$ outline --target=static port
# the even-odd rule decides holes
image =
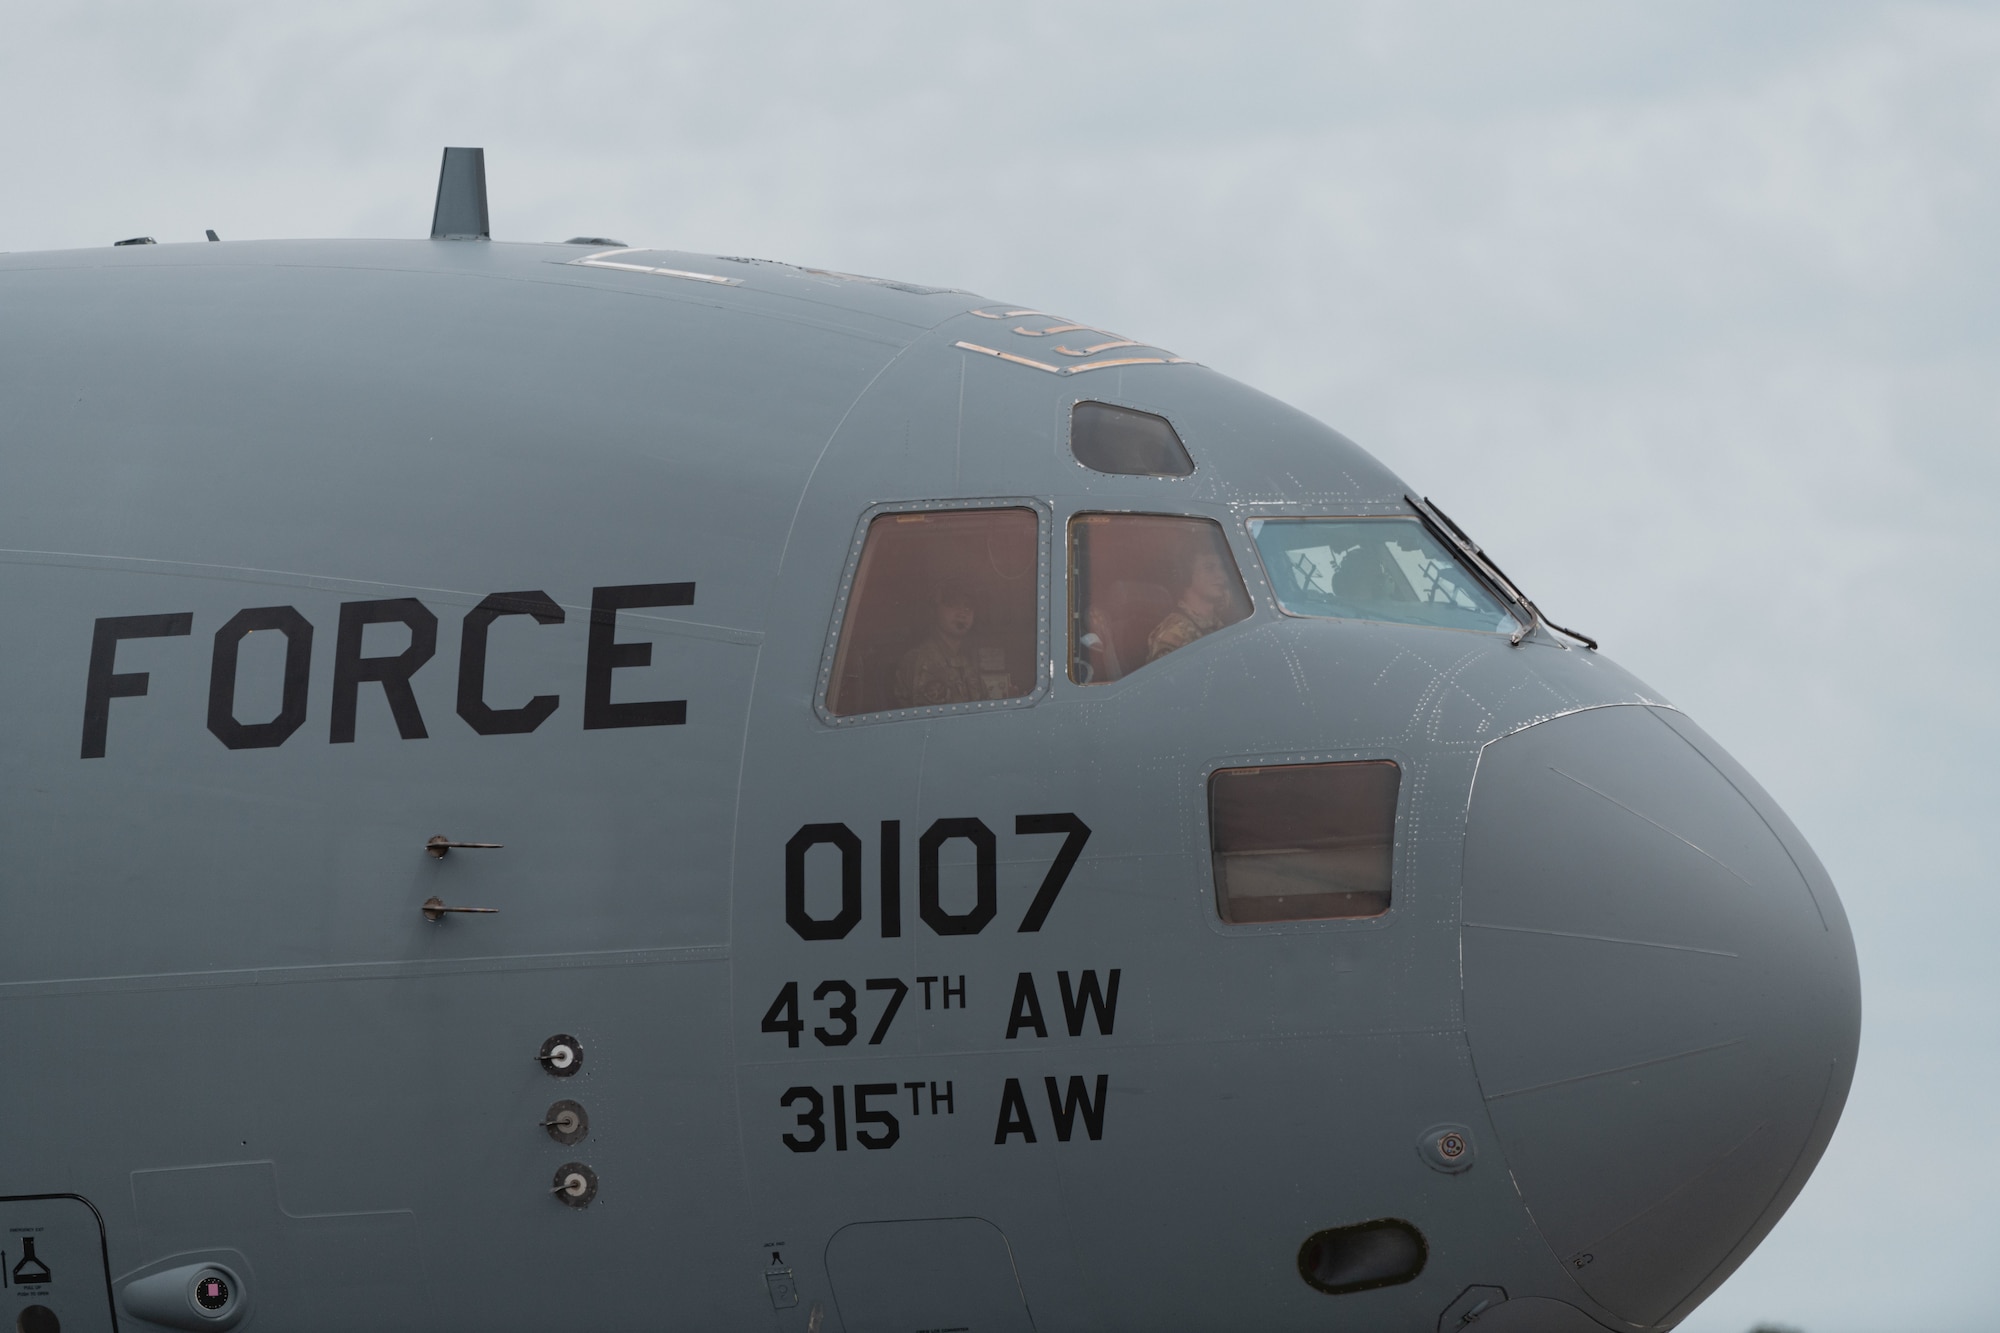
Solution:
[[[598,1187],[597,1175],[588,1165],[572,1162],[559,1167],[554,1176],[552,1194],[566,1206],[580,1209],[589,1205],[595,1198]]]
[[[576,1038],[567,1034],[555,1034],[544,1041],[537,1058],[547,1073],[557,1077],[569,1077],[579,1069],[583,1060],[583,1048]]]
[[[542,1124],[553,1140],[566,1146],[580,1142],[589,1133],[589,1118],[585,1109],[580,1103],[564,1098],[552,1104],[545,1114]]]

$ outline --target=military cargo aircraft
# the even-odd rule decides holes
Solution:
[[[1167,348],[965,292],[730,255],[490,240],[481,152],[448,149],[429,240],[136,244],[0,257],[0,1050],[0,1315],[17,1330],[734,1329],[794,1333],[1425,1330],[1530,1333],[1669,1329],[1737,1267],[1796,1197],[1832,1134],[1854,1069],[1860,997],[1850,929],[1820,861],[1768,795],[1691,718],[1542,611],[1447,515],[1338,433]]]

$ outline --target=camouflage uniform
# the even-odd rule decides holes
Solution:
[[[905,653],[894,674],[892,690],[897,707],[931,706],[976,701],[986,697],[980,673],[964,653],[953,648],[938,634],[933,634]]]
[[[1150,663],[1223,627],[1225,622],[1219,614],[1197,614],[1182,606],[1177,606],[1149,633],[1147,663]]]

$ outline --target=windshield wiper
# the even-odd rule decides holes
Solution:
[[[1527,624],[1509,638],[1512,646],[1519,646],[1539,625],[1560,633],[1595,651],[1600,646],[1595,639],[1549,620],[1539,609],[1477,544],[1447,515],[1427,497],[1422,499],[1406,494],[1406,498],[1433,534],[1453,548],[1477,570],[1484,575],[1513,603],[1527,613]]]

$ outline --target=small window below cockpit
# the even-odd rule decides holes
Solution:
[[[1070,443],[1073,456],[1086,468],[1106,474],[1174,478],[1191,476],[1195,465],[1171,423],[1157,415],[1095,401],[1076,402],[1072,410]]]
[[[1226,923],[1245,924],[1380,916],[1390,907],[1395,819],[1401,768],[1391,760],[1370,760],[1219,769],[1210,776],[1210,829],[1217,912]]]
[[[1220,525],[1208,519],[1174,516],[1097,513],[1076,515],[1070,522],[1070,678],[1079,685],[1113,682],[1252,613],[1250,601]]]
[[[1417,519],[1387,517],[1342,519],[1252,519],[1250,527],[1281,609],[1294,616],[1342,618],[1513,634],[1522,627],[1497,596],[1459,564],[1456,556]]]
[[[841,716],[1022,698],[1037,686],[1040,572],[1038,515],[1025,507],[883,514],[870,523],[844,615],[824,704],[829,715]]]

